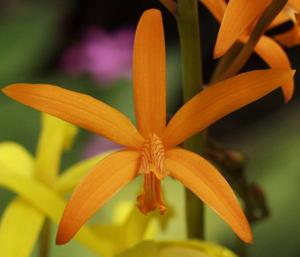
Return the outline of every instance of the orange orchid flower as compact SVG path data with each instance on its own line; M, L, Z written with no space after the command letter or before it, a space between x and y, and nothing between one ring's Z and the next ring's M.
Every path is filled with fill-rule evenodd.
M214 57L218 58L225 54L234 43L237 40L244 44L248 41L252 25L263 12L271 2L271 0L230 0L227 6L226 0L200 0L210 11L217 20L217 21L221 23L214 51ZM283 48L273 39L267 36L263 35L258 42L254 50L272 69L291 69L291 65L288 57ZM288 102L292 97L294 90L294 81L292 78L282 86L283 93L285 98L285 102ZM287 14L287 12L281 12L274 21L270 28L286 21L291 18ZM291 0L290 6L295 2L300 2L297 0Z
M62 244L68 242L88 219L114 194L138 175L144 175L144 181L142 193L137 199L138 208L145 214L158 208L162 214L167 210L160 189L160 184L164 177L169 175L180 181L220 215L244 242L252 242L252 233L246 218L230 186L214 166L202 157L194 153L176 146L226 115L264 96L292 77L294 73L292 70L265 70L248 72L217 83L199 93L182 107L166 126L166 71L164 34L161 14L159 10L152 9L145 12L140 19L135 36L133 72L135 111L138 129L119 111L92 97L55 86L36 84L16 84L3 88L4 93L10 97L24 104L72 123L123 145L125 149L113 153L97 164L94 168L78 186L72 196L65 210L58 230L57 243Z

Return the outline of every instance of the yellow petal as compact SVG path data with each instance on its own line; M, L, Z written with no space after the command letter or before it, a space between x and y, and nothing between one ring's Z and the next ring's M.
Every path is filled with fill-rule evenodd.
M210 86L195 96L183 106L179 110L170 121L163 135L162 139L166 147L169 148L173 147L181 143L188 138L201 131L228 114L244 106L261 98L290 80L294 76L294 71L290 70L259 70L243 73Z
M112 153L112 151L108 151L99 155L86 159L75 164L66 170L62 172L62 174L58 179L55 185L54 186L56 191L57 191L63 194L67 193L73 190L83 178L99 161L103 159L107 156Z
M122 202L121 204L117 203L117 210L114 210L113 214L119 220L113 221L113 225L97 224L93 226L93 230L97 233L104 235L109 238L111 238L114 243L116 253L123 251L135 245L141 241L146 239L147 231L155 226L148 226L151 225L156 225L150 222L154 220L154 215L144 215L138 210L134 204L127 202ZM120 217L124 219L120 223Z
M293 28L285 32L275 36L275 40L279 42L282 45L288 47L292 47L296 46L300 44L300 28L297 26L293 26Z
M50 219L55 223L58 224L64 208L66 204L64 200L54 192L50 190L40 182L36 181L21 174L15 173L11 170L4 168L0 163L0 186L7 188L13 191L18 194L29 202L39 210L41 211ZM88 248L101 256L110 256L113 248L113 242L108 241L104 235L97 235L91 230L87 227L83 226L81 230L76 237L77 240Z
M145 137L152 133L161 134L165 127L166 121L166 67L165 44L163 25L160 10L151 9L144 12L137 27L134 44L133 67L134 94L135 106L135 112L139 130L141 134Z
M230 186L214 166L213 166L206 160L200 156L192 152L180 148L176 148L166 152L166 167L174 178L178 179L180 181L215 211L220 216L224 219L224 220L243 241L250 243L253 239L251 230L247 220Z
M245 31L250 24L259 16L261 15L266 8L271 2L271 0L230 0L227 7L221 24L216 43L214 51L214 57L217 58L221 57L234 43Z
M211 13L220 24L222 20L227 6L226 2L223 0L198 0L202 3L206 6L206 7Z
M49 115L43 113L42 118L42 126L39 139L37 150L36 159L35 176L41 181L47 184L52 186L56 179L56 177L59 171L61 158L64 150L69 147L77 133L77 129L75 126Z
M0 256L11 257L30 257L34 247L37 240L45 218L43 214L29 203L24 200L17 198L11 202L5 210L2 216L0 227Z
M280 45L270 38L266 36L262 36L258 42L254 50L272 69L291 69L291 65L288 57L286 53L282 48ZM284 93L285 102L287 102L292 98L294 90L294 80L292 77L291 79L282 85L283 95Z
M143 139L129 119L117 110L98 100L87 95L64 89L56 86L40 84L14 84L4 88L3 92L10 97L17 101L36 109L47 113L79 126L95 133L102 135L115 142L133 149L139 148L142 143Z
M162 253L169 254L168 256L176 257L178 256L182 257L183 255L193 257L197 256L206 257L239 257L235 253L221 245L211 242L207 241L193 240L188 240L184 241L163 241L157 242L160 250L161 257L167 257Z
M2 142L4 143L0 143L0 165L10 169L11 170L16 173L24 175L31 177L33 174L34 164L34 160L33 158L27 150L22 146L14 142Z
M68 242L76 233L85 222L110 198L125 185L129 182L136 176L138 168L139 154L138 152L130 151L118 151L120 152L113 153L97 164L93 169L84 179L75 190L65 209L59 228L57 235L57 244L63 244Z
M125 250L125 249L133 246L140 242L140 241L145 239L145 236L150 224L154 219L154 215L150 214L151 215L145 215L140 212L135 206L131 206L131 211L128 216L124 224L121 228L121 232L123 237L123 249L121 250Z

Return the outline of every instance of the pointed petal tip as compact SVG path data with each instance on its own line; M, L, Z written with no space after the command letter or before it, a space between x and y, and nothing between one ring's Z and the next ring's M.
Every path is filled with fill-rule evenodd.
M151 16L161 16L161 11L159 9L151 8L153 9L149 9L143 12L142 17Z
M253 234L251 230L250 225L247 230L241 237L240 235L240 239L246 243L249 244L253 243Z
M16 89L17 91L19 86L23 86L27 84L20 83L16 83L14 84L10 84L2 88L1 91L6 95L10 97L12 96L15 91Z
M56 245L63 245L69 242L70 238L69 240L67 236L62 234L60 230L59 230L56 236L56 242L55 240Z
M291 101L293 95L284 95L284 103L287 104Z
M292 82L293 83L288 83L287 85L282 87L283 91L284 98L284 102L285 104L289 103L293 96L294 92L294 83ZM288 70L286 71L291 78L293 78L296 72L296 70L294 69L292 70Z
M63 217L60 222L56 236L56 242L55 240L56 245L63 245L67 243L74 237L75 233L72 233L72 230L67 227L66 227Z
M221 48L217 47L217 44L215 48L214 47L213 58L216 59L217 59L223 56L225 52L225 50L223 49L219 49Z
M296 69L292 69L291 71L291 75L294 76L296 72Z
M10 89L14 86L12 85L8 85L4 87L0 90L6 95L10 95L9 94Z
M294 69L270 69L271 71L275 73L275 75L280 72L282 74L280 75L284 75L289 78L295 77L294 76L296 72L296 70Z

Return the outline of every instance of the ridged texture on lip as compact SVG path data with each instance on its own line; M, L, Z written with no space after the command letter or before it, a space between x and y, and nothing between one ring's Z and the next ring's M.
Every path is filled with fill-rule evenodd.
M146 138L141 149L141 166L139 172L142 174L146 174L152 172L154 173L157 178L161 180L162 179L167 175L164 165L165 157L165 152L163 144L161 140L158 136L154 134L149 134L151 135L147 138Z

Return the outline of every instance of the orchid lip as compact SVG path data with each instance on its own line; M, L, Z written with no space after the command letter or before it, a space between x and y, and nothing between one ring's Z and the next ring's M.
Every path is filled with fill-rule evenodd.
M155 134L151 133L145 140L142 146L141 153L141 157L140 168L139 173L144 175L144 181L143 190L142 194L137 197L138 204L137 205L141 212L145 214L152 211L159 207L161 215L165 212L167 208L166 208L163 200L161 195L160 184L162 179L168 174L165 168L165 149L161 139Z

